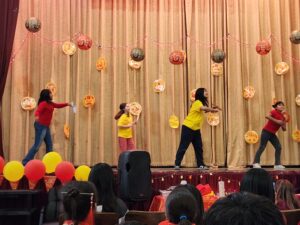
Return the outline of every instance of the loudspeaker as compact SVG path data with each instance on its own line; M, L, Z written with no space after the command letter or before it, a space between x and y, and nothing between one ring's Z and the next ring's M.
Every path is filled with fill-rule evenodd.
M127 151L120 154L119 158L118 167L118 172L120 193L120 197L125 200L137 201L141 201L145 200L150 199L152 194L151 183L151 172L150 167L151 161L149 152L144 151Z

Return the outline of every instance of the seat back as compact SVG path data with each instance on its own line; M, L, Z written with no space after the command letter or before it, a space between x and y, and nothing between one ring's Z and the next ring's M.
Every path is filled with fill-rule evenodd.
M293 210L281 210L282 213L285 217L287 221L287 225L297 225L300 221L300 209L295 209Z
M110 212L96 212L94 215L95 221L95 225L114 225L118 224L118 214Z
M125 221L138 221L146 225L156 225L160 223L162 221L166 219L165 212L161 212L145 211L130 211L126 214L125 219Z

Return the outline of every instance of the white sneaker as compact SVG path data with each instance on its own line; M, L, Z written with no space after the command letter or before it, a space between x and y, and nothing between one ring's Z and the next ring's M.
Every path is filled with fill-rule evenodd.
M254 163L253 166L253 168L261 168L261 165L258 163Z
M175 170L180 170L180 166L176 165L174 167Z
M280 170L281 169L285 169L285 166L281 165L274 165L274 169L279 169Z

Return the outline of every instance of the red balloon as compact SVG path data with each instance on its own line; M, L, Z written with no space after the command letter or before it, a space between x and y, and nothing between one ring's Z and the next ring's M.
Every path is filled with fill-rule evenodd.
M0 156L0 174L4 173L3 172L3 170L5 163L4 159Z
M30 160L25 166L25 172L24 170L25 175L29 181L35 182L39 180L44 177L46 169L45 165L44 164L41 160Z
M72 180L73 177L75 173L75 169L72 163L71 163L67 161L62 161L64 162L59 163L56 168L55 170L55 174L58 179L63 183L65 183Z

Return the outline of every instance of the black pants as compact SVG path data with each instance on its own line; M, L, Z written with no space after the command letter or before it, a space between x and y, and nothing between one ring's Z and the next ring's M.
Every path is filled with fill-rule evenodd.
M270 141L273 146L274 146L275 150L275 165L279 165L281 164L280 160L281 152L281 145L277 136L274 134L265 130L262 130L260 144L259 148L256 153L254 160L254 163L260 163L260 157L263 152L265 149L268 141Z
M202 165L204 165L203 160L203 156L202 141L201 134L200 130L193 130L183 125L182 126L182 130L180 144L176 154L176 158L175 163L176 166L180 166L181 162L186 151L191 142L192 142L193 145L198 167Z

